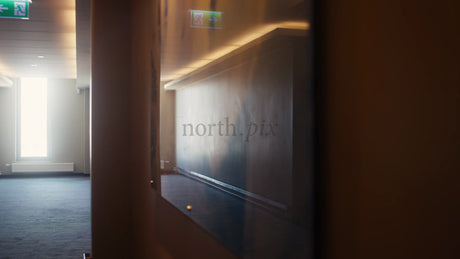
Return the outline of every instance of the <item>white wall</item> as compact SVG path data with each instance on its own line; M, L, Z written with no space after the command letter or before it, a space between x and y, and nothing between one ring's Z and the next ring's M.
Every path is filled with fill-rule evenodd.
M169 170L176 166L175 141L175 97L176 91L166 91L163 84L161 84L160 89L160 159L166 161L170 161L164 163L164 169Z
M7 88L0 87L0 171L6 171L7 169L5 165L7 163L11 163L15 158L15 93L15 87Z
M50 162L75 162L75 171L80 172L89 172L89 164L87 160L88 148L88 118L85 113L88 109L88 104L87 100L88 90L83 90L78 94L75 87L75 80L71 79L48 79L48 100L49 158ZM7 171L6 164L10 164L16 160L16 153L15 149L16 141L16 85L11 88L0 88L0 171Z

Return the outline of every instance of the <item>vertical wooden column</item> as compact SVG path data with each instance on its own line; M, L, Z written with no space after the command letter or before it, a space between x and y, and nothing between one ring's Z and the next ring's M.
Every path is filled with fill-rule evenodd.
M92 147L92 254L95 259L116 258L134 258L139 259L162 258L233 258L235 256L206 232L161 197L150 185L152 174L155 181L159 181L159 92L160 54L160 0L143 0L119 2L104 0L92 1L91 51L92 59L91 111L92 127L91 131Z
M132 129L133 135L131 142L132 166L133 173L131 177L132 194L132 207L133 222L132 227L135 244L132 258L166 258L163 254L159 255L157 250L161 249L154 239L158 235L154 223L156 211L154 207L158 195L151 186L150 180L153 179L153 185L159 184L159 158L159 114L160 100L159 96L160 78L160 0L141 0L132 2L131 35L132 44L131 49L131 107L132 111L130 124L137 126Z
M454 258L458 258L459 207L460 137L460 64L458 60L460 53L460 36L458 32L458 16L460 5L458 1L361 1L321 1L322 9L321 53L322 93L322 138L323 150L321 175L324 179L324 191L322 224L324 228L323 258Z
M153 214L153 191L150 187L151 121L151 103L158 103L158 94L152 94L152 88L157 89L159 78L159 2L146 0L127 2L117 2L105 0L92 1L92 37L91 42L92 62L92 188L92 224L93 254L95 258L148 258L148 249L143 248L152 238L153 230L146 219ZM153 108L153 117L158 118L158 110ZM154 119L153 129L157 127L159 119ZM158 154L158 145L154 145L154 154Z

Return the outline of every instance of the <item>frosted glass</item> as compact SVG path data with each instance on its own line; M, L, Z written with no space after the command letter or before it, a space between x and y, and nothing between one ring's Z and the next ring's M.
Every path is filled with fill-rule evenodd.
M20 101L20 157L45 157L48 155L47 140L47 82L46 78L21 78Z

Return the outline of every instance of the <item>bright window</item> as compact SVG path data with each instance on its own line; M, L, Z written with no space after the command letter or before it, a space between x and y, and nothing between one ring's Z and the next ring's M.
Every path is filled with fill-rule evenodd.
M20 132L19 143L19 154L21 158L34 157L48 157L47 136L47 78L21 78L19 102L20 102L19 113L20 122L19 125Z

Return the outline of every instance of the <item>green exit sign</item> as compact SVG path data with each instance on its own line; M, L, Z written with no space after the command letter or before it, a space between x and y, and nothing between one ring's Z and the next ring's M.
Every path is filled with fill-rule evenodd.
M205 28L220 29L222 26L222 12L210 11L195 10L191 10L190 12L191 18L191 27L196 28Z
M24 19L28 19L29 17L29 1L20 1L4 0L0 0L0 18L11 18Z

